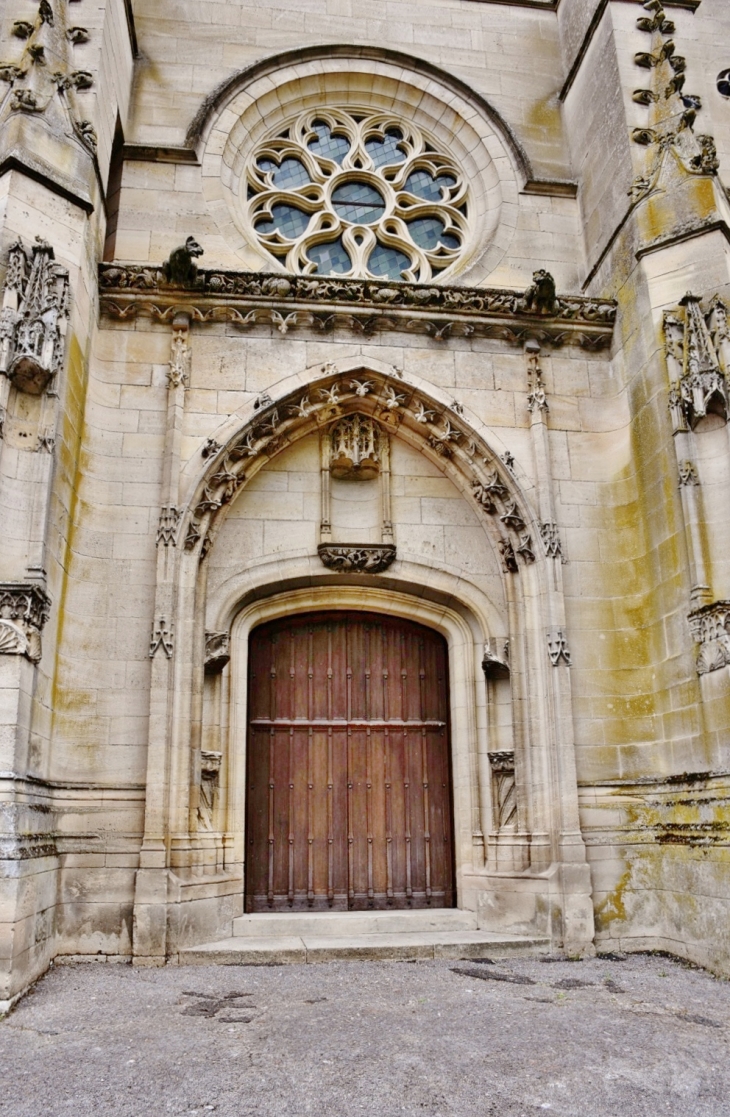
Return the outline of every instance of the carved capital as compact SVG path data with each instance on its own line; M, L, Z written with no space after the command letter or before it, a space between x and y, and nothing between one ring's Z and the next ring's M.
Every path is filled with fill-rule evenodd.
M730 601L719 601L703 606L689 614L690 630L695 641L699 646L697 654L697 670L700 675L706 674L730 665Z

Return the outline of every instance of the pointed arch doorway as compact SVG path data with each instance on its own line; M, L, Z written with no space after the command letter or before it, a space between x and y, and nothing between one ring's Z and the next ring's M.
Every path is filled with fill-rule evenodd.
M429 628L395 617L356 611L336 611L282 618L254 629L249 640L245 903L247 912L439 908L455 906L453 820L449 731L448 656L445 638Z

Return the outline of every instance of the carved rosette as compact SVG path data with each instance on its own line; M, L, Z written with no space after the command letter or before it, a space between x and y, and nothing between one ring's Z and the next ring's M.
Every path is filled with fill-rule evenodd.
M44 590L34 584L8 583L0 583L0 654L23 655L36 664L42 655L41 633L50 613L50 600Z
M366 544L335 544L327 543L318 545L318 554L324 565L337 572L379 573L387 569L396 559L396 545Z
M690 629L695 643L699 645L697 655L697 671L700 676L730 665L730 601L720 601L705 606L689 614Z
M54 249L39 237L29 254L20 241L11 246L0 314L0 370L22 391L35 395L41 394L62 367L68 314L69 281L67 270L54 263Z

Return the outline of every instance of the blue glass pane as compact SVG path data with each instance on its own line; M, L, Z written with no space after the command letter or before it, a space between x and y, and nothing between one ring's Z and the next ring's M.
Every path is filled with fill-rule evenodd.
M350 149L350 143L345 137L332 135L329 125L321 121L315 121L312 128L317 134L317 138L309 141L309 148L313 154L329 159L340 165Z
M339 187L333 192L332 200L335 211L343 220L354 223L367 224L378 220L385 211L385 203L378 191L368 184L360 182L349 182Z
M449 249L456 249L460 247L460 241L452 235L444 232L445 227L442 221L435 217L425 217L408 222L407 226L414 243L426 251L433 251L440 244Z
M417 170L410 175L405 185L405 189L412 194L427 201L441 201L443 197L442 192L443 188L454 186L457 181L450 175L441 175L434 179L430 173L424 170Z
M282 189L292 189L307 184L311 181L308 173L302 163L293 158L286 158L279 167L273 161L266 159L259 160L258 167L265 172L273 172L273 184Z
M379 277L394 280L403 279L402 272L408 270L411 266L411 261L405 254L394 248L378 244L371 254L368 263L368 267L371 273Z
M364 143L366 150L377 168L386 165L391 165L403 162L405 158L405 153L398 149L397 144L403 139L401 131L394 129L386 132L383 139L373 138Z
M322 275L333 274L345 274L351 270L352 264L350 258L339 239L331 243L322 244L309 248L307 252L309 259L317 265L317 272Z
M275 205L272 210L273 220L267 220L256 224L257 233L270 234L276 231L288 239L295 240L305 231L309 223L310 217L295 207L284 205Z

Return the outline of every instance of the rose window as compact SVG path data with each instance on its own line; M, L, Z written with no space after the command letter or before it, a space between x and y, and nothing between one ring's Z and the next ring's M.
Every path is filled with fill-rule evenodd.
M441 151L416 127L388 114L339 110L302 113L287 129L259 144L250 163L247 178L249 220L258 241L279 263L296 273L428 282L457 263L467 236L468 191L462 172L452 157Z

